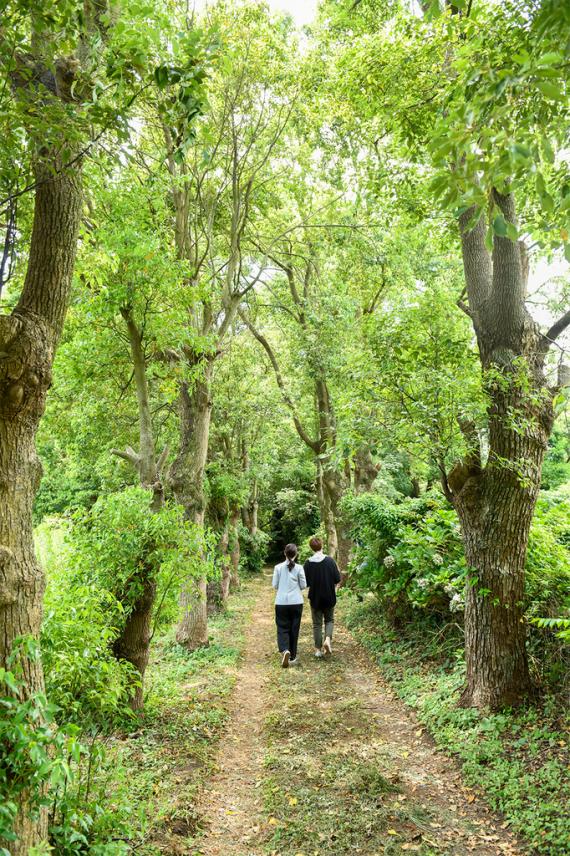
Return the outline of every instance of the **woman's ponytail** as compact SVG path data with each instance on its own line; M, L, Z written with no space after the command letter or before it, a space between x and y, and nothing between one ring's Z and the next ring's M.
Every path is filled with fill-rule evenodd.
M296 563L295 561L298 554L298 550L296 544L291 543L286 546L284 551L285 555L288 560L287 565L290 572L294 569Z

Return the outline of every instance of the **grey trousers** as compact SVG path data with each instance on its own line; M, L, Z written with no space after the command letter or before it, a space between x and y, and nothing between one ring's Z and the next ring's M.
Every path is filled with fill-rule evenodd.
M321 649L323 642L323 621L325 628L325 636L332 640L334 624L334 606L323 610L316 609L311 605L311 610L313 629L314 642L317 649Z

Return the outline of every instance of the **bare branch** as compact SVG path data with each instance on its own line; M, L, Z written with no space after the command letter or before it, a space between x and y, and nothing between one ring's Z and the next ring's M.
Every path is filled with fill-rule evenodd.
M570 310L568 310L561 318L557 320L543 336L547 348L565 331L570 324Z
M277 383L281 393L283 401L290 410L297 432L305 444L317 454L321 453L321 446L320 442L312 439L307 432L301 422L294 403L291 398L286 388L284 380L278 363L275 355L268 341L253 325L244 313L239 312L239 316L254 337L262 346L266 352L273 367Z
M138 469L140 465L140 457L131 447L127 447L124 451L113 449L110 450L110 453L126 461L132 465L136 469Z

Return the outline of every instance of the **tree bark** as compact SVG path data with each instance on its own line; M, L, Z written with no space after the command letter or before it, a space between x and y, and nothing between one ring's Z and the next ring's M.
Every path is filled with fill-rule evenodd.
M485 217L471 231L466 228L471 212L467 212L460 221L464 264L470 312L474 324L489 404L489 457L483 468L475 432L463 426L469 450L465 460L452 469L447 478L448 490L460 518L467 562L473 579L466 587L465 636L467 679L461 704L495 709L519 703L528 694L531 685L526 650L526 632L523 620L524 574L529 532L540 484L542 464L553 422L552 390L547 387L544 373L545 339L524 307L525 273L518 244L495 235L492 259L484 245ZM513 198L495 194L495 200L509 222L515 222Z
M329 494L325 487L323 465L319 458L316 458L316 479L317 495L321 521L325 529L325 547L327 552L331 557L336 559L338 550L338 546L337 533L334 518L331 507Z
M354 474L354 490L356 494L363 494L371 491L380 469L380 464L374 463L370 449L367 445L362 445L357 450L354 456L353 468Z
M226 515L226 517L222 524L222 528L217 547L217 551L221 567L221 578L210 581L207 586L207 602L209 615L213 614L224 608L228 598L230 589L231 567L231 560L228 550L228 546L230 537L229 522Z
M202 376L196 379L192 388L186 380L181 382L179 392L180 446L178 454L171 468L170 475L171 484L177 500L184 507L187 518L198 525L204 525L206 498L204 488L204 474L207 460L212 403L210 387L212 370L211 361L205 361ZM207 585L207 580L205 576L197 581L188 580L183 586L180 598L181 615L177 630L177 642L191 651L208 644Z
M235 591L240 587L239 570L240 553L239 530L238 525L240 517L240 512L239 507L235 506L231 510L229 522L229 541L231 568L230 585L230 590Z
M114 452L129 461L138 470L141 486L152 489L151 513L158 513L164 505L164 492L156 454L142 334L134 319L131 307L123 307L121 313L127 326L137 398L139 421L139 454L130 449L123 453ZM132 664L139 674L141 683L133 689L130 702L134 711L142 710L144 703L144 679L149 658L152 629L152 617L157 589L156 570L149 561L144 563L139 576L140 592L135 601L129 607L124 626L113 646L115 656Z
M62 329L70 292L82 203L80 168L53 177L52 162L43 159L35 168L36 189L33 225L26 276L21 296L11 316L0 316L0 615L2 626L0 637L0 666L5 666L16 638L22 636L39 638L45 577L35 558L32 523L32 507L41 477L41 465L35 449L36 431L45 406L55 352ZM44 810L36 821L21 808L17 816L15 830L18 840L10 847L14 856L22 856L47 837L47 816ZM42 663L25 661L23 677L26 695L43 691Z

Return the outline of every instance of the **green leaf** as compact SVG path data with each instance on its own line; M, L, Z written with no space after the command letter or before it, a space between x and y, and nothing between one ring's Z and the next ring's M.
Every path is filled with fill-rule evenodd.
M552 65L563 62L564 58L562 54L557 52L549 52L540 56L539 61L539 65Z
M508 231L508 225L503 215L499 214L494 217L493 223L493 229L496 234L501 237L507 237Z
M548 80L544 80L537 83L537 86L540 90L548 99L558 101L565 101L566 97L560 86Z
M519 237L518 230L514 223L507 222L507 237L513 241L517 241Z
M167 66L157 66L154 71L154 78L157 85L159 89L163 89L167 86L169 79L169 72Z

